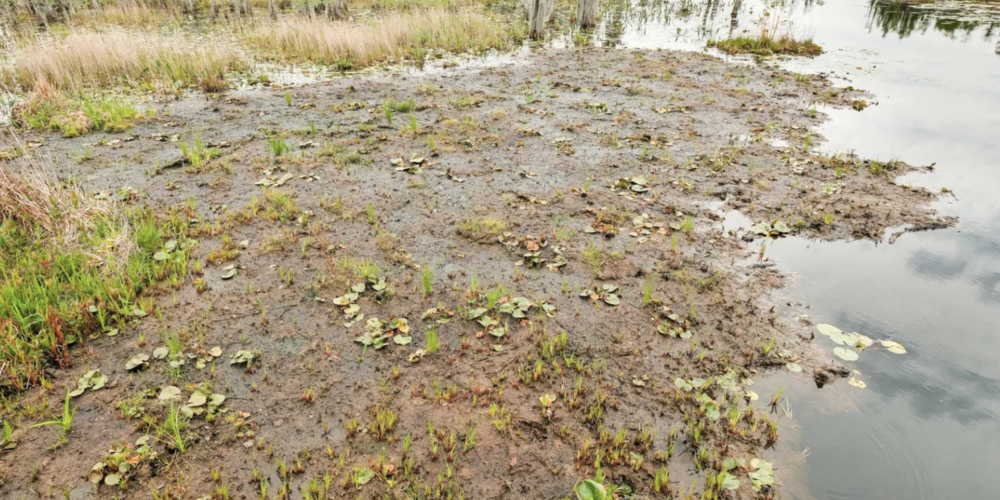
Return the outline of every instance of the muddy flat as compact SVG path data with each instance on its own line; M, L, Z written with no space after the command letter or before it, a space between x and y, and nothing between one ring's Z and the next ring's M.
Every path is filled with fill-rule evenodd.
M16 448L0 456L0 497L17 498L67 494L74 498L199 498L564 498L596 470L641 496L683 498L709 488L735 498L772 498L780 489L780 462L772 476L754 460L778 439L767 395L753 393L752 380L771 370L799 370L824 382L848 373L811 349L807 324L774 314L770 296L784 281L767 263L766 242L790 233L819 239L887 238L886 228L949 225L926 207L936 195L893 182L918 167L814 154L810 148L822 140L813 130L825 117L808 103L861 108L870 97L858 90L832 87L824 78L725 63L709 56L678 51L554 50L535 51L515 62L417 72L390 70L287 88L252 88L149 104L157 112L124 134L92 134L70 139L35 133L23 138L54 174L130 205L148 207L193 244L191 270L182 283L160 283L147 291L156 308L114 336L100 336L74 348L74 367L49 373L52 388L31 390L12 405L26 424L62 411L63 395L90 369L108 376L107 386L71 399L78 412L63 444L51 427L18 426ZM115 445L128 445L131 466L110 484L91 470ZM157 431L182 404L190 415L181 448ZM150 357L134 371L125 367L139 353ZM213 406L198 394L226 397Z

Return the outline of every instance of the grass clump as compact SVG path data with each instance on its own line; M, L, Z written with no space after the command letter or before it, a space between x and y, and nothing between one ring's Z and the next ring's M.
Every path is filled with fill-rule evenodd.
M34 90L28 99L14 108L11 121L17 126L30 129L59 131L64 137L76 137L92 131L115 133L129 130L140 115L136 108L130 103L110 97L96 98L88 96L79 96L71 99L65 97L57 90L43 80L35 85Z
M248 59L236 48L224 43L208 43L185 36L134 32L95 33L75 31L62 38L34 37L12 49L14 65L2 74L3 84L28 90L43 82L59 90L76 92L85 88L104 88L118 85L144 85L155 90L172 91L178 82L183 85L200 85L207 80L206 86L217 87L216 81L229 72L249 69Z
M415 57L420 58L430 49L440 49L456 52L479 52L494 48L505 49L521 38L522 34L517 26L507 26L486 15L473 11L452 11L441 9L427 9L419 11L388 14L371 23L360 23L319 19L288 19L261 26L249 35L247 41L253 47L262 51L272 59L291 62L307 61L320 64L328 64L343 69L369 66L383 62Z
M86 196L77 186L56 183L32 165L27 165L21 177L0 167L0 391L6 386L19 390L38 383L47 365L54 364L64 368L71 364L69 346L122 323L128 317L145 315L139 297L151 283L171 277L175 280L186 274L187 254L175 240L168 245L164 240L165 229L158 225L149 211L127 210L119 204Z
M710 40L707 45L729 54L751 54L767 56L778 54L809 56L816 56L822 54L822 48L810 39L797 39L788 31L782 32L780 18L776 17L763 17L760 21L761 31L757 38L744 36L722 40Z
M467 233L471 235L499 235L506 231L508 227L505 221L492 217L482 217L470 218L455 224L459 231Z

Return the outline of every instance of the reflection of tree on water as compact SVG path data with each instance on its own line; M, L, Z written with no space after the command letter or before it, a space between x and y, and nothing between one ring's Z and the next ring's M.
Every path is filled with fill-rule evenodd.
M738 36L736 32L741 24L748 28L765 11L775 11L785 20L795 17L790 13L800 7L806 12L816 5L823 5L823 0L604 0L603 5L603 16L598 35L607 46L619 45L624 32L633 32L644 34L648 29L675 32L677 38L694 39L703 41L724 36Z
M884 36L894 32L902 39L915 32L923 34L931 28L953 39L959 38L968 39L979 29L983 28L983 38L988 41L993 39L996 31L1000 27L997 22L986 18L991 14L996 15L997 11L980 9L982 6L972 3L913 3L890 0L871 0L869 6L869 17L867 26L869 30L878 28Z

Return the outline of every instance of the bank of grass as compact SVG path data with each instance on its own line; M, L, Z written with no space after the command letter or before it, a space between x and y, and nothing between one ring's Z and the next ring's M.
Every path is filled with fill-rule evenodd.
M765 12L759 21L760 32L757 37L744 36L722 40L710 40L707 45L729 54L750 54L766 56L779 54L805 56L816 56L822 54L822 49L809 38L796 38L792 33L792 27L790 23L784 22L778 16Z
M798 40L789 35L778 38L770 38L764 39L760 38L740 37L708 42L708 46L729 54L741 54L770 55L783 54L787 55L814 56L822 54L822 48L810 40Z
M283 62L308 62L330 65L343 69L371 66L379 63L407 59L422 59L431 48L453 52L480 52L490 49L506 49L523 37L523 28L473 10L428 9L423 11L393 12L368 23L314 19L286 19L273 24L265 24L252 31L247 38L249 45L271 59Z
M93 131L100 131L112 133L125 131L131 128L134 122L141 118L139 112L133 104L119 97L83 95L68 98L41 80L24 102L14 107L11 118L14 125L20 128L57 131L65 137L75 137Z
M89 196L76 186L57 182L33 165L25 163L19 170L26 173L17 176L5 168L0 168L0 391L21 390L38 383L46 366L69 367L73 362L68 346L122 326L128 318L144 315L152 308L140 298L144 289L157 280L182 278L187 272L187 251L165 242L165 227L156 223L151 212L137 209L129 210L122 204Z
M50 36L32 37L12 49L13 66L3 74L3 82L8 87L18 87L23 90L31 90L43 82L58 90L76 92L86 88L98 89L124 85L160 91L175 89L177 85L199 85L217 80L232 72L250 69L250 59L237 47L217 40L209 41L179 34L162 34L131 31L104 33L75 31L63 37Z

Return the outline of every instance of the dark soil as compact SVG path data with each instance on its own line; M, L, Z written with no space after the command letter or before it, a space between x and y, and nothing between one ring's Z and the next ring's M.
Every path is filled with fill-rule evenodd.
M231 498L260 498L260 477L268 478L268 498L302 498L310 480L333 476L329 498L563 498L581 478L592 477L598 453L607 476L649 497L667 498L651 489L656 469L668 467L672 498L683 498L697 478L699 492L716 473L697 470L695 456L704 447L711 458L699 466L717 471L726 457L756 458L775 441L768 433L767 394L755 402L743 383L794 360L808 369L823 366L824 383L841 372L811 354L803 324L776 318L767 300L783 278L767 265L761 239L741 228L722 228L725 213L737 210L755 222L784 221L797 236L822 239L883 238L887 226L950 224L926 208L935 195L894 184L911 166L823 156L806 150L821 139L811 130L824 118L807 110L816 100L847 108L864 93L838 88L816 75L802 82L787 72L731 65L704 55L665 51L547 50L501 66L359 75L288 89L263 88L154 103L157 118L137 124L128 134L65 139L41 133L24 139L41 143L31 154L48 160L57 176L79 180L90 192L135 189L130 203L190 222L208 290L198 294L191 281L156 288L157 311L119 334L76 348L74 368L50 373L51 390L35 389L10 400L18 448L0 455L0 498L149 498L151 489L168 498L223 497L209 471L218 470ZM157 441L157 458L142 461L124 486L90 486L87 475L110 446L155 433L139 418L125 416L117 403L133 396L148 417L162 422L167 411L155 394L172 380L166 362L155 360L142 372L128 373L124 364L138 352L150 354L175 333L189 355L220 345L225 354L202 370L191 359L175 377L183 402L202 381L226 397L227 412L211 422L196 416L187 431L194 443L182 454ZM365 320L350 325L332 301L357 283L360 259L376 262L394 294L380 305L367 290L357 302L366 319L408 318L413 343L366 349L354 339L365 331ZM466 315L485 301L469 288L474 277L481 295L497 284L537 305L522 319L497 314L508 333L499 340ZM72 399L79 412L61 447L54 427L29 427L60 412L65 389L90 368L110 376L109 387ZM269 191L289 194L296 204L270 221L263 210L244 219L233 215L264 195L256 181L292 177ZM427 310L436 307L455 314L437 328L441 349L412 364L407 358L426 345ZM222 153L198 169L185 161L171 135L192 145L197 137ZM722 498L771 498L773 489L753 492L745 468L732 469L742 486ZM609 284L619 286L620 306L579 296L579 292ZM685 392L674 381L727 375L735 382ZM222 248L225 235L240 253L233 261L205 265L208 252ZM261 359L248 370L226 362L239 349L259 351ZM368 424L388 409L398 416L386 437ZM382 106L389 99L415 101L415 111L394 111L391 124ZM646 177L647 192L613 188L620 178ZM633 219L645 213L654 225L648 236L631 236ZM276 159L266 138L282 135L292 151ZM425 158L417 173L397 170L390 160ZM349 478L366 467L378 474L358 490ZM657 333L658 328L691 331L690 340ZM716 421L699 391L715 401L723 415ZM220 279L229 262L239 267L235 279ZM433 293L425 296L421 281L429 268ZM539 268L523 256L538 245ZM552 318L539 311L544 301L557 307ZM467 452L463 443L474 425L474 443ZM548 393L556 399L548 410L539 400ZM741 413L733 426L726 416L732 407ZM412 436L412 447L403 454L404 436ZM291 469L283 479L278 459Z

